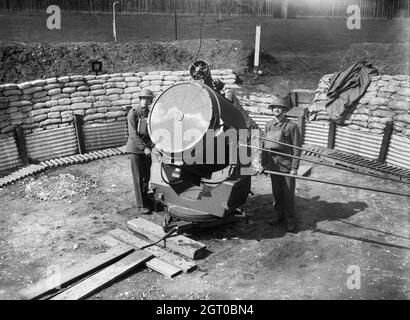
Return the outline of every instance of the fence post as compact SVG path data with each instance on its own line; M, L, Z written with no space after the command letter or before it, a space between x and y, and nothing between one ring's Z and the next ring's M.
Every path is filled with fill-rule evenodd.
M28 165L30 163L27 152L26 143L23 131L20 125L19 125L15 127L16 140L19 153L20 157L22 160L24 165Z
M305 135L305 124L307 109L303 109L302 113L298 116L297 122L301 136L302 142L303 143Z
M379 162L385 162L389 145L393 127L393 122L391 121L387 123L384 130L383 139L380 147L378 159Z
M335 140L336 128L336 124L334 120L330 119L329 124L328 140L327 147L329 149L334 149L335 145Z
M76 130L77 143L79 150L79 154L81 154L85 153L84 137L82 128L83 124L83 120L81 115L75 114L74 116L75 132Z

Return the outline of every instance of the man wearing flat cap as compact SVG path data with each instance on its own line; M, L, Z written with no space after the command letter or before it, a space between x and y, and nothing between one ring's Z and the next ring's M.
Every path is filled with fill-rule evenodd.
M148 202L146 197L148 190L148 186L150 178L150 170L152 162L151 155L151 151L154 146L148 134L147 125L147 119L149 111L149 108L153 101L154 95L152 91L146 88L144 88L139 96L140 104L136 107L130 110L127 117L128 127L128 140L126 146L126 151L130 156L131 166L137 209L137 214L148 214L151 212L147 207Z
M265 138L271 141L264 141L263 147L274 152L262 152L262 164L265 170L296 175L299 167L299 159L273 153L275 152L292 155L299 157L301 153L299 149L279 143L279 142L298 147L301 147L301 135L297 124L286 117L286 113L290 108L290 100L278 96L274 96L273 101L269 106L272 111L273 119L267 122L265 126ZM296 228L295 205L295 178L275 175L270 175L274 200L274 208L275 213L274 217L268 220L268 224L276 224L285 219L287 224L288 231L293 232Z

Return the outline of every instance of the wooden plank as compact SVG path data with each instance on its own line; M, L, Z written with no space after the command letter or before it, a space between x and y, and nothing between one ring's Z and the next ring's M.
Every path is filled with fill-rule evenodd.
M37 169L38 169L38 166L30 165L31 166L24 167L19 170L22 172L32 172Z
M140 250L132 253L126 257L113 264L84 280L58 295L52 298L51 300L77 300L86 298L105 286L113 282L127 273L135 269L153 257L152 255L142 250Z
M125 246L123 245L112 248L105 252L92 257L83 262L67 268L59 274L53 275L45 279L41 280L34 285L20 291L19 294L25 299L37 299L53 291L57 288L65 286L78 280L118 260L136 250L130 246Z
M123 146L115 148L118 149L120 152L125 153L126 153L126 145Z
M118 150L114 149L110 149L112 153L113 156L116 156L120 154Z
M166 262L180 269L185 273L192 270L197 266L194 262L186 260L157 246L153 246L145 249L148 252L154 255L155 257L160 258ZM131 234L127 232L120 229L116 229L109 232L108 234L117 239L137 248L140 248L150 244L150 243Z
M87 161L94 160L92 156L91 156L87 153L82 154L80 155L85 158Z
M107 155L103 153L99 150L94 151L102 157L100 158L104 158L108 156Z
M65 157L63 158L58 159L61 161L66 165L70 165L72 163Z
M106 151L108 150L101 150L99 151L107 157L110 157L112 155L108 152Z
M385 162L387 155L388 150L391 139L391 135L393 130L393 122L388 122L385 127L382 142L379 151L378 160L381 162Z
M74 115L74 124L76 136L77 143L80 155L81 153L82 155L85 151L84 137L83 128L83 117L80 115Z
M55 166L59 166L60 165L57 161L50 159L49 161Z
M327 148L330 149L334 149L335 147L336 129L336 124L334 120L330 120L329 125L328 137L327 144Z
M164 275L169 278L172 278L176 276L182 272L182 270L158 258L152 258L152 259L146 262L146 266L151 269L155 271Z
M21 173L19 172L15 172L11 174L6 177L8 179L15 179L20 177L21 175Z
M78 157L78 154L70 156L68 158L72 159L74 163L78 163L84 160L82 160L82 159Z
M98 155L94 152L90 152L86 154L89 156L87 157L89 157L93 160L94 160L98 159Z
M100 151L95 151L96 153L100 155L101 158L104 158L108 156Z
M115 247L115 246L123 244L125 242L120 241L109 235L105 235L99 238L98 237L98 242L99 241L105 245L109 247Z
M182 271L181 269L174 266L156 257L155 257L146 262L146 266L151 269L168 277L168 278L172 278L181 273ZM101 242L108 246L112 247L118 245L125 244L125 243L110 236L111 235L107 235L103 237L98 239Z
M49 161L44 161L44 162L48 167L52 167L55 165Z
M113 149L106 149L103 151L106 151L110 156L114 156L116 154L111 150Z
M184 236L179 235L177 236L172 236L166 239L166 247L187 257L193 259L197 259L205 252L206 246L201 243ZM145 236L151 240L156 241L162 238L165 234L161 226L155 224L147 220L141 218L137 218L127 222L128 227L132 230Z
M65 165L65 162L64 162L59 159L52 159L60 165Z
M22 160L24 165L28 165L29 163L29 159L28 157L26 143L22 127L19 125L15 127L16 141L17 146L20 157Z
M95 152L92 152L88 154L92 157L93 157L94 160L100 159L102 157Z
M82 162L87 162L89 159L82 154L78 154L77 156L81 159L84 161Z
M73 164L78 162L77 158L76 158L73 156L69 156L68 155L67 160L68 158L72 165Z

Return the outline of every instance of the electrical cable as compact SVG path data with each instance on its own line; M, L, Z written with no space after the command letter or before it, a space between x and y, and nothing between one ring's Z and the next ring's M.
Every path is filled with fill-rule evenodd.
M165 184L166 182L166 184L171 186L179 184L183 181L178 181L174 183L168 182L170 181L165 180L163 173L163 168L161 164L161 169L160 171L161 177Z
M154 242L139 248L138 250L143 250L153 246L163 241L169 237L173 234L178 231L178 227L175 227L170 230L162 237L158 240Z

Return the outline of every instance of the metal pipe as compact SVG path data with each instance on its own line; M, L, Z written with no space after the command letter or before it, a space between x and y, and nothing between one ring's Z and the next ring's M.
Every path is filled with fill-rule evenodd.
M282 145L291 147L299 150L316 154L322 156L322 157L331 159L336 160L341 160L339 159L325 154L317 151L314 151L306 149L296 146L281 142L267 139L265 138L259 137L260 140L277 143ZM395 179L397 180L391 180L393 181L405 183L409 184L409 182L401 181L403 180L399 180ZM379 171L387 173L392 173L388 171L380 168ZM387 177L383 177L383 178L388 179ZM309 160L303 159L304 160L308 161Z
M253 146L253 148L257 148L263 151L265 151L273 153L279 155L290 157L308 162L333 168L346 171L349 172L356 173L386 180L388 180L405 184L410 184L410 182L405 181L387 177L380 176L376 174L369 173L347 168L343 168L335 165L312 160L303 158L288 154L278 152L267 149L256 147ZM284 143L278 142L280 144L286 145L298 149L302 149L302 148ZM276 142L276 141L260 138L261 139L272 142ZM243 146L247 146L248 145L241 145Z
M362 187L355 185L350 184L331 181L327 180L317 179L301 176L284 173L266 170L263 172L270 174L280 176L289 177L304 180L321 183L324 183L333 185L346 187L353 188L370 191L378 192L409 197L410 197L410 193L403 193L389 190L385 190L376 188L372 188Z

